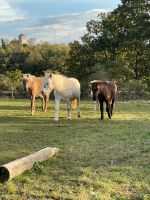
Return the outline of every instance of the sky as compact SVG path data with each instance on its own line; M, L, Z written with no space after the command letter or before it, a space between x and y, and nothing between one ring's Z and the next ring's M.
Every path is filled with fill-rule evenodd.
M27 39L35 38L38 43L41 42L47 41L50 43L64 43L66 44L75 40L80 40L80 37L86 33L86 23L92 19L96 20L100 19L97 17L100 12L108 12L113 10L118 7L122 0L0 0L0 38L3 38L11 40L13 39L17 39L20 34L22 33L26 35Z

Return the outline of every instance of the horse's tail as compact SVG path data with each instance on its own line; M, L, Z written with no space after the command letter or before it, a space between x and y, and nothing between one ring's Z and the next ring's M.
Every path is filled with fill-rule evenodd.
M71 106L74 110L77 106L77 99L73 99L75 100L71 101Z

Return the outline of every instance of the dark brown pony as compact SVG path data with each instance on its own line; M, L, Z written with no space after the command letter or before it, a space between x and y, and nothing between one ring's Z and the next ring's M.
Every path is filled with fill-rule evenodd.
M31 98L31 114L34 115L35 109L35 99L36 97L40 97L42 101L42 108L45 112L47 109L47 105L49 98L49 92L47 92L44 96L41 91L42 91L43 77L38 77L28 74L23 74L22 77L21 81L22 81L24 89L29 94Z
M105 81L95 80L90 82L90 92L93 100L95 101L99 101L100 105L101 117L101 119L104 119L103 103L105 102L106 104L106 110L109 118L111 119L113 112L114 103L116 98L117 92L117 87L115 83L111 81Z

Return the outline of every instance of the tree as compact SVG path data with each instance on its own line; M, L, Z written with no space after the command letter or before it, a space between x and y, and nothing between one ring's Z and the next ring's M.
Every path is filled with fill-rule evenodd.
M102 60L105 67L112 72L113 70L117 76L117 70L121 69L122 75L126 78L133 78L137 80L144 79L145 75L150 76L149 65L149 57L148 59L150 40L150 20L149 11L150 5L147 0L122 0L122 5L121 5L100 22L92 22L88 23L89 37L95 33L95 37L89 43L93 48L94 52L100 52L104 54L103 60Z
M11 98L15 99L14 98L14 91L16 91L19 86L20 88L20 81L21 75L21 71L17 70L16 71L6 72L6 75L1 75L0 78L1 82L0 87L3 91L4 89L10 91L11 91Z
M78 42L79 41L74 41L74 42L70 44L70 50L69 55L66 62L68 67L68 74L74 76L80 80L81 81L85 80L86 79L93 73L96 71L96 67L95 66L97 62L97 60L94 53L93 54L93 49L88 45L83 45Z
M30 38L28 41L29 46L36 46L36 39L34 38Z
M71 51L70 49L69 60L70 72L74 73L78 76L82 77L89 76L96 71L97 73L97 66L101 66L98 69L107 71L109 77L115 79L124 81L132 79L146 81L148 85L150 74L150 62L149 58L150 48L150 14L149 16L150 5L148 0L122 0L120 5L115 10L110 13L103 13L99 14L98 19L100 20L92 20L87 23L87 33L81 38L82 42L76 42L70 45Z

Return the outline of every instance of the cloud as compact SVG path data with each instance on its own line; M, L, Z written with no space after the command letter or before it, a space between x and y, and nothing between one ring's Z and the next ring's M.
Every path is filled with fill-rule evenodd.
M23 14L19 9L15 8L14 7L11 3L11 1L7 0L0 0L0 23L10 22L20 20L24 18L24 15Z
M91 10L81 13L69 13L61 15L53 16L47 16L47 17L40 20L36 22L38 26L42 26L56 24L70 24L74 25L79 24L84 24L88 21L90 21L90 19L96 18L100 12L107 12L106 10L98 9L93 9L95 10Z
M9 34L9 38L16 36L20 33L22 33L26 34L28 38L32 38L30 37L36 38L37 42L43 41L47 41L51 43L67 43L71 42L75 40L80 40L81 36L83 36L86 32L86 23L92 19L98 19L97 17L100 12L107 12L107 10L99 9L95 9L84 11L85 12L68 13L56 15L51 15L44 17L36 18L26 15L28 14L23 11L23 8L20 3L32 1L33 2L36 0L0 0L0 23L6 26L3 26L7 35L8 35L7 26L7 25L12 27L11 33L10 31ZM53 0L38 0L41 1L55 1ZM11 22L16 22L18 23L13 23L11 26ZM2 30L1 33L2 35Z
M44 30L35 33L36 39L37 37L39 41L49 41L51 43L67 43L71 42L75 40L79 40L79 39L84 32L86 32L86 28L84 27L71 28L67 26L63 27L65 26L60 27L62 26L54 26L52 27L56 30L54 31L50 31L51 27L46 27L42 29ZM60 29L61 27L61 31Z
M61 15L57 15L49 16L45 17L45 18L34 21L28 26L24 28L24 32L29 33L34 37L38 39L38 41L48 41L52 43L68 43L75 40L79 40L81 36L86 33L86 23L92 19L98 19L97 17L100 12L108 12L107 10L97 9L93 9L95 10L90 10L85 12L77 13L69 13Z
M0 0L0 19L1 27L3 24L3 29L1 29L1 34L5 35L9 35L10 38L16 36L20 33L26 34L28 38L34 37L38 41L47 41L53 43L67 43L71 42L75 40L80 40L80 37L86 33L86 23L93 19L98 19L97 17L100 12L107 12L107 10L99 9L94 9L81 12L49 15L50 16L43 17L44 15L41 10L41 15L36 15L38 14L34 11L32 14L30 9L26 9L32 7L33 3L37 2L37 0L5 0ZM57 0L38 0L43 5L47 2L51 4L55 8L53 3L60 2ZM73 0L68 2L68 0L62 0L63 3L67 5L69 2L70 6L73 3L80 4L80 0ZM81 1L87 3L92 2L97 2L97 0L83 0ZM68 10L65 11L68 12ZM48 5L50 4L45 4Z

